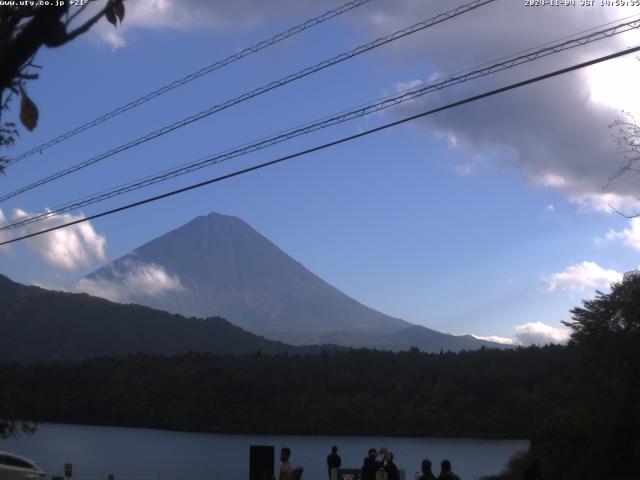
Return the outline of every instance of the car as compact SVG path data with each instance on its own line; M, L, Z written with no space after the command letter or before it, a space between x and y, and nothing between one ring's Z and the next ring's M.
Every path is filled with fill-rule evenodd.
M33 461L18 455L0 450L0 480L44 480L47 478L47 474Z

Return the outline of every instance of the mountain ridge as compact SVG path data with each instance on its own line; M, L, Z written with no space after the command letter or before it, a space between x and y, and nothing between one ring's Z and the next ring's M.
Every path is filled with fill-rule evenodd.
M324 349L335 349L333 346L298 347L267 339L248 332L220 317L200 318L189 318L133 304L125 305L85 294L47 290L40 287L19 284L0 274L0 301L4 308L0 310L0 362L26 362L56 360L77 360L95 357L120 356L141 352L171 355L187 353L192 351L220 354L254 354L259 351L266 354L287 353L298 354L319 353Z
M241 219L213 212L205 216L201 216L146 243L87 276L84 281L99 286L103 284L123 288L129 276L134 275L137 269L151 266L180 286L156 294L127 290L128 301L183 315L203 317L218 315L245 329L262 336L296 345L323 343L334 343L344 346L380 348L398 350L413 346L429 351L474 349L484 346L502 348L506 346L470 337L449 335L384 314L368 307L342 292L310 271Z

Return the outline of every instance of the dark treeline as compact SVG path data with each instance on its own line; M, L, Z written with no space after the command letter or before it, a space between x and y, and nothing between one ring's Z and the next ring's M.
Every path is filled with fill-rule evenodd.
M156 428L203 432L444 436L529 438L537 425L567 401L570 393L566 386L573 375L574 357L570 348L556 346L503 350L485 350L458 353L428 354L414 350L399 353L359 350L300 356L275 355L220 356L194 353L171 357L145 354L71 362L55 362L26 365L0 364L0 376L5 391L31 398L31 402L21 402L20 416L40 421Z

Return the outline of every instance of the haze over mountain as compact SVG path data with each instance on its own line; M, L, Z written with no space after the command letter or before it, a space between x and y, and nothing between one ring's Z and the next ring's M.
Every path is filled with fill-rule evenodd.
M82 279L73 288L122 302L132 302L183 315L201 317L220 316L243 328L260 335L294 344L330 343L347 346L368 346L395 350L416 346L427 351L473 349L482 346L501 346L469 336L448 335L389 316L363 305L316 276L239 218L213 213L198 218L149 242Z

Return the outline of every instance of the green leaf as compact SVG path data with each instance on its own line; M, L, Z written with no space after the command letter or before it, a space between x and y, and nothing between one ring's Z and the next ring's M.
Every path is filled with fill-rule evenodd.
M114 9L115 13L120 21L121 24L123 20L125 15L125 11L124 0L116 0L114 4Z
M21 102L20 119L22 124L31 132L37 125L39 116L39 112L37 107L34 102L30 99L25 90L21 87Z
M109 7L105 12L105 16L108 22L117 27L117 17L116 15L114 6Z

